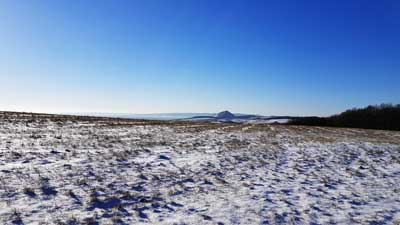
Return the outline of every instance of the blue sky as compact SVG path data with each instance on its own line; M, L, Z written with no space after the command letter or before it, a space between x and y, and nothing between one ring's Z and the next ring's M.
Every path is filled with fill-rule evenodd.
M10 110L44 112L101 112L124 113L193 112L215 112L226 109L234 112L284 115L329 115L349 108L381 103L400 103L400 2L359 0L317 1L282 0L278 1L192 0L167 1L101 0L91 1L1 0L0 5L0 110Z

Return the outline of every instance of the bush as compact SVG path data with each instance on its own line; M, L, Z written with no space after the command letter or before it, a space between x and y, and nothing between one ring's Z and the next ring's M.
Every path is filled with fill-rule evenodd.
M372 129L393 130L400 130L400 104L395 105L389 104L380 104L382 105L369 106L361 109L355 108L348 110L339 114L328 117L303 117L295 118L289 121L289 124L296 125L323 126L341 127L360 128Z

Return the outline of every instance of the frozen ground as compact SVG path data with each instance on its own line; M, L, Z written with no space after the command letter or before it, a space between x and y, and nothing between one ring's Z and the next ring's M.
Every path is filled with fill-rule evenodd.
M0 113L0 224L207 224L400 224L400 132L273 125L239 125L151 122L26 114Z

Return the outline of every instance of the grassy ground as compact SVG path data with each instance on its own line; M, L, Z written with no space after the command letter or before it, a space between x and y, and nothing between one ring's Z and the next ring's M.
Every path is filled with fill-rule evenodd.
M107 118L6 112L0 112L0 223L5 224L257 224L392 224L400 222L400 132L356 129L276 125L222 124L135 120Z

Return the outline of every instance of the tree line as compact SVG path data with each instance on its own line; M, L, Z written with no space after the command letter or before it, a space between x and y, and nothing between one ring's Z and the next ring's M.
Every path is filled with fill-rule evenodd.
M347 110L339 114L327 117L300 117L294 118L289 121L289 124L296 125L323 126L339 127L360 128L372 129L391 130L400 130L400 104L395 105L391 104L383 104L379 105L371 105L367 107L363 108L355 108Z

